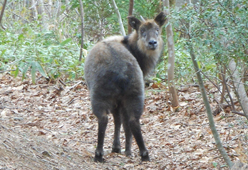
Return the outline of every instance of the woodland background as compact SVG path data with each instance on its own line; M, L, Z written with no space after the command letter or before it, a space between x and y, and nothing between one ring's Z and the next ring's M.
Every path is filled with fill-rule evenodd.
M111 148L113 125L109 122L105 149L107 162L103 165L92 162L96 142L97 127L96 119L91 112L87 88L84 83L84 60L87 53L95 43L110 35L123 34L122 26L128 35L127 15L132 1L116 0L100 0L96 1L86 0L0 0L0 114L0 156L0 169L90 169L94 168L111 169L226 169L229 164L224 161L215 147L216 142L209 127L206 107L206 102L202 102L201 92L204 87L215 122L216 128L228 156L233 163L238 160L245 164L248 160L247 134L248 102L247 96L248 74L247 68L248 60L248 2L244 0L188 1L170 1L170 8L166 7L167 1L149 0L134 0L132 15L137 17L152 18L161 11L171 10L168 14L168 23L164 26L163 37L167 47L168 25L172 26L175 56L172 64L175 65L172 78L168 81L168 47L164 50L162 58L151 78L146 89L145 113L142 118L142 128L148 148L151 153L152 162L140 164L136 143L134 143L132 159L120 154L112 154L107 152ZM174 106L172 96L168 89L172 81L179 101L178 105ZM204 83L203 88L198 82L200 73Z

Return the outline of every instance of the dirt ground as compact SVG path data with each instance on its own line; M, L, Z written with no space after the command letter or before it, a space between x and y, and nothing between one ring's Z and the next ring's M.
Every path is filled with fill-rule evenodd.
M29 79L22 81L20 77L14 78L6 73L0 76L0 170L31 170L98 169L156 169L160 170L167 169L171 170L188 169L228 169L226 165L215 146L215 142L208 124L208 120L202 100L201 95L198 88L189 86L179 92L180 108L180 112L174 112L168 99L168 90L164 87L157 88L157 84L151 87L146 89L146 94L145 109L141 119L142 132L151 160L150 162L141 162L138 149L134 139L131 158L124 155L125 138L122 128L121 134L122 154L111 153L114 127L111 114L109 117L109 121L106 133L104 146L105 156L104 154L105 163L96 163L93 161L94 153L97 142L97 120L91 111L89 95L86 85L76 82L72 82L65 86L60 82L54 83L48 82L44 79L40 78L34 86ZM244 117L231 113L227 108L215 117L216 126L224 146L233 162L239 160L244 163L248 162L247 156L248 152L247 141L248 143L248 125L247 121ZM218 106L213 99L219 100L220 96L217 90L212 86L208 84L207 89L208 94L212 96L210 100L213 111ZM240 106L236 105L236 109L241 112Z

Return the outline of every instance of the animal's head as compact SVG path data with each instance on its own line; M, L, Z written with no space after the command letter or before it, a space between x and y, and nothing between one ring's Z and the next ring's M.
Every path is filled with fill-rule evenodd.
M159 14L153 19L146 20L142 19L141 21L138 19L132 16L128 17L128 21L131 27L135 29L138 35L138 45L144 50L156 50L158 46L160 46L159 42L160 43L162 43L160 40L161 28L165 22L166 21L166 17L165 13L162 12Z

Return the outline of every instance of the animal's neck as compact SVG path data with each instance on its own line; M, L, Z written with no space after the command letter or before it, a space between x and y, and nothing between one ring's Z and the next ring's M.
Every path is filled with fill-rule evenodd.
M157 63L159 56L159 55L156 51L152 51L150 52L146 50L148 49L140 49L138 46L138 36L136 32L133 32L133 33L125 37L123 42L124 44L130 52L131 52L138 62L139 65L143 73L144 77L148 75L155 67Z

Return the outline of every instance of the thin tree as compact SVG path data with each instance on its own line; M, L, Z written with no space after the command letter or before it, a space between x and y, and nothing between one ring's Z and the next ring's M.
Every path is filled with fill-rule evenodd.
M32 13L32 18L33 20L37 20L38 16L37 9L36 8L37 0L35 3L35 0L31 0L31 7L28 9L32 9L31 15Z
M84 42L84 13L82 0L79 0L80 4L80 8L81 22L81 43L80 52L79 61L82 61L83 48Z
M44 5L44 0L39 0L40 13L42 21L43 29L43 31L47 31L48 29L48 17L45 10Z
M225 149L224 149L215 126L215 122L214 121L213 116L210 105L208 99L205 89L203 81L201 76L201 72L198 65L195 55L195 54L192 43L190 41L192 40L189 40L189 47L190 55L192 60L199 84L199 86L202 96L206 109L209 122L209 125L214 137L216 144L217 147L220 153L229 167L232 167L233 164L226 152Z
M3 29L5 29L3 26L1 21L2 21L3 16L4 12L7 2L7 0L4 0L3 6L1 11L0 18L0 24Z
M115 0L112 0L112 3L117 14L118 18L118 20L120 27L121 32L124 37L126 35L125 30L123 25L121 16L118 8L115 2Z
M52 4L53 4L52 0L48 0L48 4L47 2L48 8L47 6L49 16L51 19L52 15Z
M169 22L169 19L167 18L165 26L166 25L167 25L166 30L167 39L168 55L168 82L169 90L172 100L172 107L173 107L175 111L177 111L179 106L178 95L175 87L174 80L174 75L175 51L174 43L172 26ZM166 15L169 16L169 9L170 7L169 0L163 0L163 3L166 8L165 11L164 9Z
M230 59L232 60L229 63L229 69L230 69L232 73L231 72L232 76L234 85L236 90L236 94L238 97L238 98L240 101L241 106L244 112L245 117L248 119L248 99L243 82L242 82L241 78L237 69L236 62L235 63L234 59Z
M128 15L131 16L132 16L133 8L134 3L133 0L130 0L129 3L129 11ZM131 34L132 30L131 26L128 24L128 34Z

